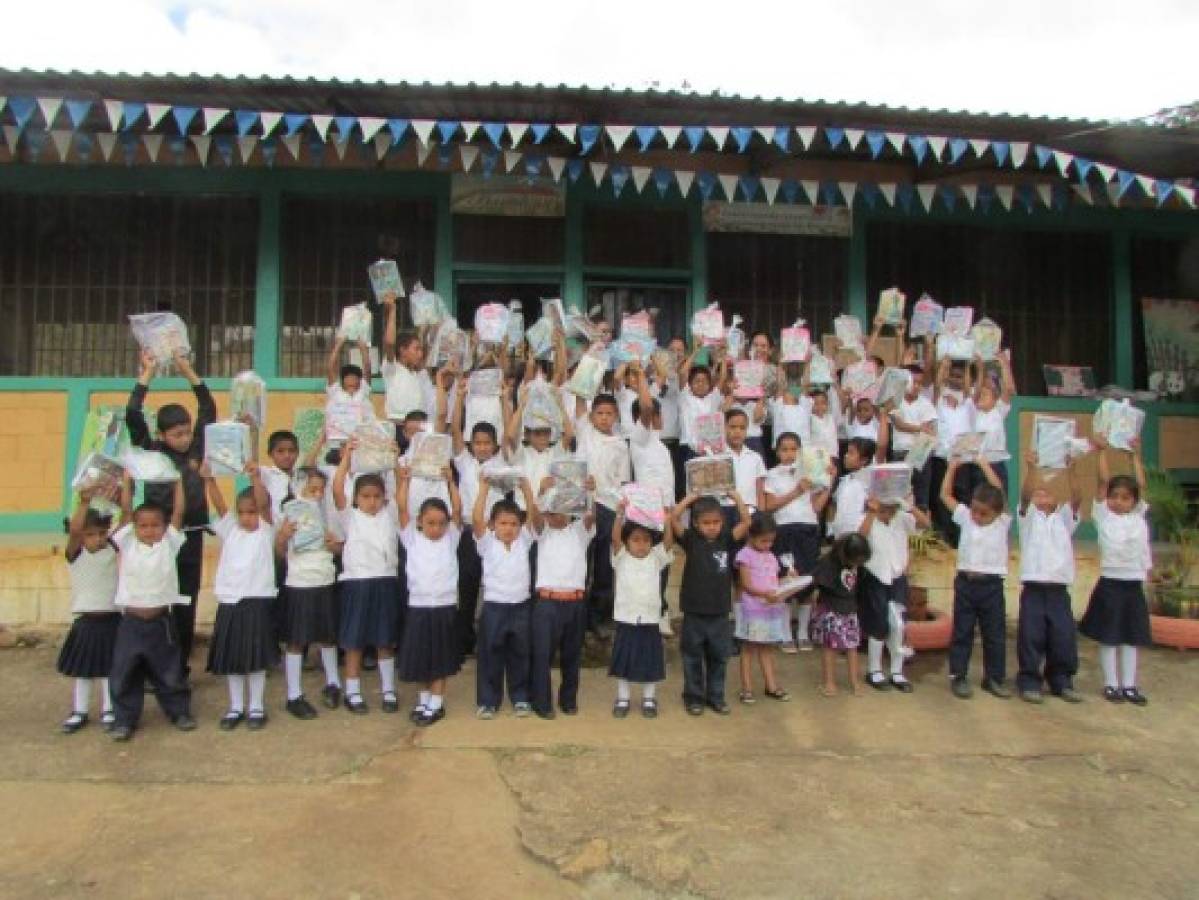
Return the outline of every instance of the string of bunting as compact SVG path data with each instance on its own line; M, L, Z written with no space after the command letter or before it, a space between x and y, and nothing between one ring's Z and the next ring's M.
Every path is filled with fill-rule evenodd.
M380 161L412 135L417 140L417 162L422 167L435 148L439 168L450 168L456 154L465 173L477 167L484 178L499 173L577 182L586 169L597 186L607 179L618 196L631 180L638 194L651 182L663 197L673 184L685 197L694 186L706 201L719 189L726 200L852 205L858 195L870 206L880 201L908 211L917 203L929 212L938 201L951 210L960 200L969 208L988 209L995 201L1009 211L1014 205L1063 209L1069 202L1116 205L1136 199L1154 200L1159 208L1175 197L1186 208L1196 207L1195 186L1133 172L1036 143L817 125L731 126L487 122L327 115L174 105L148 102L0 96L0 121L6 109L12 122L2 126L4 142L15 157L23 141L30 158L39 159L49 142L61 163L72 154L87 160L95 148L108 163L119 146L126 162L132 166L142 148L152 164L161 161L164 147L179 165L193 152L202 166L214 155L225 165L247 164L256 151L265 165L274 166L280 146L297 162L306 151L308 163L321 166L330 148L339 161L368 147ZM996 169L1056 175L1070 184L913 184L859 181L812 181L607 163L594 158L602 140L616 153L628 148L641 153L662 149L711 150L744 154L753 146L770 146L787 155L815 150L868 154L871 160L910 154L918 166L932 160L954 166L991 160ZM561 157L536 150L555 132L578 149L578 156ZM109 126L109 131L91 132L83 127L93 115Z

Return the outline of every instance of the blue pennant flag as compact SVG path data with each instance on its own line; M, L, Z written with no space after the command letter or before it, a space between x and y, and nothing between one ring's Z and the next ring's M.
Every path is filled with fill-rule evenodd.
M1070 191L1063 185L1055 184L1052 189L1052 205L1054 210L1063 211L1068 206Z
M873 159L878 159L884 149L886 141L886 137L884 133L879 131L866 131L865 138Z
M619 197L629 179L631 173L629 167L624 165L612 165L609 170L609 174L613 188L614 196Z
M28 153L28 158L34 160L39 158L46 144L48 137L48 132L42 130L32 129L24 134Z
M251 110L236 110L234 114L236 126L236 132L239 137L246 137L259 119L259 112Z
M694 153L698 150L704 138L706 130L703 126L684 126L683 132L687 139L690 151Z
M131 167L135 164L140 143L138 135L126 132L120 136L120 142L122 146L124 161L126 165Z
M1036 194L1032 186L1025 183L1017 186L1016 193L1016 199L1023 204L1027 213L1031 214L1036 206Z
M526 154L524 158L524 163L525 175L531 182L539 176L544 161L544 157L537 155L530 155Z
M437 147L438 157L438 164L439 168L447 168L451 165L454 147L451 144L439 143Z
M145 114L146 108L146 104L141 102L134 102L126 101L123 105L123 119L122 130L128 129L133 125Z
M593 148L601 133L601 126L592 124L579 125L577 133L580 145L580 153L585 156Z
M529 127L533 135L535 144L541 144L552 130L552 125L545 123L534 123Z
M480 153L481 159L481 170L484 178L489 178L494 173L499 157L499 151L494 147L483 146Z
M835 182L829 181L825 181L820 183L818 194L820 198L820 203L827 206L834 206L838 204L840 198L838 188Z
M387 120L387 125L392 137L393 145L398 146L401 142L409 126L409 120L401 118L392 118Z
M353 127L356 123L356 116L334 116L334 122L336 126L339 137L343 139L348 138Z
M69 119L74 129L80 128L86 120L94 103L89 100L66 100L64 104L67 110Z
M1080 157L1075 157L1074 162L1079 181L1085 183L1090 173L1094 168L1094 162Z
M445 145L449 144L460 127L460 123L456 121L439 121L436 126L441 138L441 143Z
M969 147L969 141L963 138L954 138L949 141L950 155L950 165L956 164L962 159Z
M660 197L665 198L668 192L673 179L671 171L665 168L658 167L653 169L652 176Z
M899 184L896 191L897 205L906 213L910 213L912 208L915 195L914 189L912 185L907 183Z
M977 198L977 207L985 214L989 212L992 205L995 200L995 195L993 187L987 184L983 184L979 186Z
M572 158L567 161L566 168L567 175L571 184L576 183L583 173L584 168L584 164L583 160L576 158Z
M647 151L658 134L658 126L650 125L635 126L635 132L642 152Z
M218 153L226 167L231 167L233 163L233 140L231 136L227 135L218 135L214 140L214 144Z
M696 182L699 188L702 200L706 201L710 200L716 185L717 181L716 177L711 173L706 171L700 171L696 177Z
M175 159L176 165L182 165L185 163L187 151L187 143L186 138L180 135L169 137L167 142Z
M956 206L957 194L955 189L948 185L941 185L937 191L937 195L945 206L949 212L953 212Z
M199 108L192 106L174 106L172 109L172 115L174 119L180 135L186 135L189 127L199 112Z
M928 142L927 137L920 135L908 135L908 144L912 149L917 165L922 163L928 151Z
M1052 158L1052 151L1046 147L1038 145L1034 148L1037 161L1039 166L1043 168L1049 164Z
M750 175L743 175L739 180L738 185L743 195L744 200L752 202L755 198L761 183L758 177Z
M787 126L776 126L774 130L772 140L779 150L785 153L789 152L791 129Z
M268 167L273 167L276 159L278 146L277 139L273 137L269 137L262 140L259 145L264 163Z
M76 148L79 159L86 161L90 156L94 143L92 135L86 132L81 132L75 136Z
M785 179L780 186L780 194L785 202L794 204L798 200L800 184L795 179Z
M730 127L730 133L736 142L739 154L745 152L752 137L753 132L752 128L743 126Z
M1006 163L1010 153L1010 144L1005 141L993 141L991 144L991 149L995 157L997 167L1002 167Z
M1119 187L1119 196L1121 196L1136 182L1133 173L1123 170L1117 170L1117 180Z
M1155 181L1155 193L1157 197L1157 204L1159 207L1163 205L1175 191L1175 186L1173 182L1159 179Z
M323 165L326 148L326 142L316 139L312 139L308 144L309 155L311 160L314 165L319 166Z
M858 184L858 194L862 199L866 207L871 210L875 209L878 196L881 193L875 184L868 182Z
M482 130L490 140L492 144L495 148L499 148L501 144L506 127L504 123L487 122L481 126Z
M305 114L291 113L284 114L285 135L290 137L300 131L309 120L309 115Z
M18 129L23 129L30 119L37 106L35 98L21 97L9 97L8 104L12 111Z
M825 135L831 148L835 150L844 139L844 129L837 127L825 127Z

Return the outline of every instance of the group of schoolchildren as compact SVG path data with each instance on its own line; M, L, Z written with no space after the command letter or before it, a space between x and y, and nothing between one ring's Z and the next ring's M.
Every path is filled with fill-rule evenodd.
M61 730L72 734L88 723L92 681L97 682L104 728L116 740L129 740L141 717L146 678L166 716L181 730L192 730L189 673L205 530L222 541L213 590L218 604L206 670L227 677L230 701L219 728L257 730L267 725L266 679L282 657L288 713L302 720L318 716L301 685L305 653L316 646L323 670L322 705L356 714L400 711L398 680L414 685L410 720L426 727L446 716L446 682L475 654L477 718L494 719L508 699L516 716L575 715L585 634L612 629L610 676L617 680L613 716L627 717L638 685L642 716L658 715L657 684L665 678L663 639L672 634L664 590L675 547L685 554L679 596L684 709L691 715L730 713L725 688L727 660L739 654L739 703L755 704L758 673L765 699L789 701L773 655L821 648L820 693L837 694L836 658L846 655L850 690L913 691L903 672L909 536L932 523L957 547L949 673L954 696L971 697L968 673L976 625L983 641L983 689L1007 698L1004 581L1008 572L1007 455L1003 424L1015 388L1005 355L995 378L984 364L936 360L931 342L908 344L898 328L910 379L903 399L880 408L837 387L809 384L804 365L779 365L767 400L738 401L725 348L669 342L673 361L619 365L590 400L567 392L568 354L560 333L550 362L509 363L505 349L487 360L506 376L496 415L472 407L468 375L451 363L430 374L420 336L397 336L392 297L383 341L384 420L395 424L397 464L392 472L354 474L357 439L314 447L302 461L298 439L288 430L268 435L269 464L247 464L248 485L229 507L203 458L203 427L217 418L211 393L182 355L175 363L197 396L196 415L176 403L159 408L154 439L141 411L157 363L147 354L125 415L133 444L166 453L181 474L173 484L148 484L137 508L131 480L119 491L122 514L116 530L81 497L66 544L76 617L60 654L58 671L75 679L74 705ZM1029 455L1020 496L1019 695L1036 704L1048 693L1074 703L1078 656L1070 598L1080 495L1059 505ZM1133 452L1133 476L1109 476L1109 448L1101 445L1095 505L1102 575L1077 630L1099 642L1106 699L1145 705L1136 681L1137 647L1150 642L1143 583L1151 566L1140 457ZM721 412L737 488L721 497L686 493L684 463L699 454L696 417ZM868 495L869 466L903 459L922 431L937 438L935 455L912 475L912 495L902 503L880 503ZM340 339L329 354L328 402L357 401L373 416L370 369L342 363ZM592 503L582 515L554 512L554 461L585 460ZM282 505L299 496L325 508L325 544L298 551ZM413 439L425 429L452 435L453 459L435 478L412 471ZM631 520L619 487L631 481L660 490L668 508L662 530ZM559 426L524 428L524 408L538 380L555 387ZM827 488L806 479L796 460L811 445L832 456ZM954 438L968 430L986 432L976 459L954 458ZM491 483L497 460L521 472L508 494ZM790 600L779 598L780 577L799 574L812 582ZM750 357L770 362L774 342L760 332L748 344ZM362 672L377 668L379 692L368 701ZM562 670L556 698L551 684L554 662ZM867 354L883 327L877 320ZM864 635L866 673L859 675Z

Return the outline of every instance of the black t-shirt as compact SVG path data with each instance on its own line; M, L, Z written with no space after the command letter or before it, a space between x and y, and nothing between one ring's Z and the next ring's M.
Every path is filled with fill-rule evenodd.
M853 568L842 568L830 553L821 558L812 572L813 581L819 593L819 601L834 612L844 615L855 613L857 609L857 593L858 571Z
M689 527L679 542L686 555L680 594L680 607L683 612L700 615L727 615L731 608L731 596L733 580L732 549L733 542L730 529L725 527L715 541L708 541L693 527Z

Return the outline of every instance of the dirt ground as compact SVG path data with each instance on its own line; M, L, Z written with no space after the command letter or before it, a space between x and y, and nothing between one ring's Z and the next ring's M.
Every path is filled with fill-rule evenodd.
M299 723L282 711L282 678L273 674L268 690L273 719L265 731L220 733L215 724L227 701L223 682L201 675L196 689L197 732L177 734L152 704L133 743L114 745L93 725L71 738L56 733L71 689L54 671L54 647L0 651L0 897L512 897L856 897L1183 898L1199 896L1198 659L1165 649L1145 653L1142 682L1152 702L1146 710L1108 704L1101 699L1093 646L1083 646L1082 705L1006 703L980 693L967 703L949 695L942 654L921 655L909 668L917 693L823 699L814 690L818 660L814 653L782 658L782 672L795 700L736 707L730 717L691 718L680 709L677 655L671 645L660 719L611 718L612 686L601 670L586 671L578 718L477 721L473 716L473 666L451 684L448 719L425 731L375 709L365 718L324 711L317 721Z

